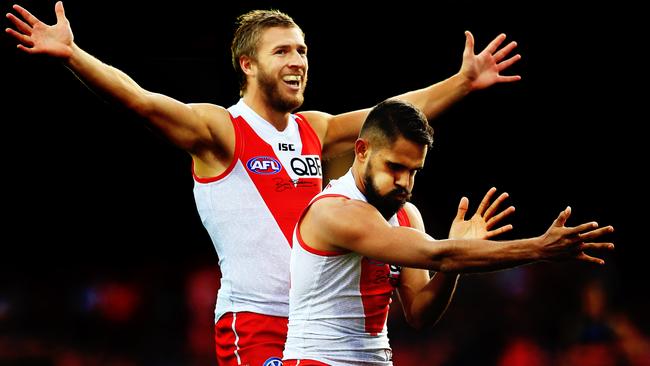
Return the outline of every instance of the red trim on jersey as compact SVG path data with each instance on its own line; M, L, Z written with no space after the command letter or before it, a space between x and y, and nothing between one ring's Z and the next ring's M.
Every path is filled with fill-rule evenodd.
M256 174L247 167L247 162L254 158L263 157L270 157L280 162L273 149L267 142L260 138L250 125L240 116L233 120L239 127L242 134L242 146L241 153L239 158L245 169L285 237L289 246L292 246L292 237L293 231L302 211L314 196L321 192L322 178L307 178L303 177L294 182L286 171L287 167L281 166L280 171L272 174ZM298 125L303 148L302 155L315 155L321 157L320 144L312 129L303 121L296 119Z
M361 259L361 268L360 285L361 297L364 309L365 323L365 331L375 336L382 331L388 315L393 291L397 285L399 278L399 270L391 271L391 266L382 262L365 257ZM410 221L404 208L400 208L397 213L398 223L402 226L410 226Z
M241 142L242 135L239 129L238 125L235 121L232 115L229 112L230 119L234 129L235 137L235 148L233 157L229 165L225 171L218 175L214 177L198 177L195 172L194 167L194 159L192 159L192 164L191 166L192 174L195 180L196 181L203 184L214 182L223 178L229 174L233 169L240 155L242 146L242 140Z
M405 207L403 207L398 210L397 215L398 222L400 226L411 227L410 219L409 218L408 214L404 208Z
M346 254L351 252L347 250L341 251L324 251L316 249L308 245L302 238L300 230L300 224L304 215L309 207L315 202L323 198L340 197L348 199L350 198L346 196L339 194L323 194L314 198L310 203L303 211L299 218L298 223L296 227L296 235L298 242L302 248L311 253L316 255L325 256L336 256Z
M319 151L322 151L322 145L320 140L313 128L308 122L307 118L303 115L299 113L295 114L297 122L300 128L304 121L305 127L300 129L301 135L301 139L308 135L312 142L317 143ZM303 150L304 148L304 139L303 141ZM304 134L302 133L304 128Z

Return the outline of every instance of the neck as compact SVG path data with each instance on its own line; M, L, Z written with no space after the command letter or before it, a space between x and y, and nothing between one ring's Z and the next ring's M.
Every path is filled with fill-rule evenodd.
M360 165L356 159L354 161L351 169L354 180L357 187L362 194L366 195L365 184L363 179L361 163Z
M277 130L282 131L287 127L290 113L288 112L281 112L274 109L263 97L260 92L251 91L250 92L246 92L243 97L244 102L260 116L275 127Z

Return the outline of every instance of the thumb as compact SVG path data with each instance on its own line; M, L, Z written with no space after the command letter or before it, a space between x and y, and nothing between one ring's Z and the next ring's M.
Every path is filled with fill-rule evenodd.
M58 22L63 21L66 19L63 5L62 1L57 1L57 2L55 5L55 10L57 21Z
M459 203L459 204L456 217L455 217L454 221L463 220L464 220L466 212L467 212L469 203L468 202L468 198L466 197L462 197Z
M554 226L556 226L560 227L564 226L571 213L571 207L567 205L567 208L562 211L554 222Z
M468 54L473 55L474 53L474 38L471 32L469 31L465 31L466 41L465 47L464 54Z

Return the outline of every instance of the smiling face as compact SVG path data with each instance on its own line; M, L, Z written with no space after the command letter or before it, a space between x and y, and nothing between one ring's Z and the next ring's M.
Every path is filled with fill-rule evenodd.
M251 61L249 80L249 87L259 89L261 95L272 108L280 112L291 112L301 106L304 100L304 92L307 82L308 63L307 58L307 48L301 30L295 27L272 27L264 30L260 38L256 59Z

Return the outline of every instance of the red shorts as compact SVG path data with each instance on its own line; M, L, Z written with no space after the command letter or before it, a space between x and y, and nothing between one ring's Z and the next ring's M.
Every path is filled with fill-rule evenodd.
M284 360L283 362L283 366L329 366L329 365L318 361L312 360L308 360L304 359L298 360L293 359L291 360Z
M215 323L215 338L218 366L280 366L287 334L287 327L288 319L284 317L279 317L247 312L240 312L236 313L226 313Z

